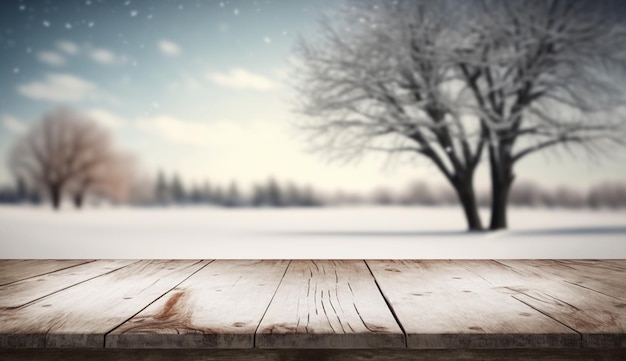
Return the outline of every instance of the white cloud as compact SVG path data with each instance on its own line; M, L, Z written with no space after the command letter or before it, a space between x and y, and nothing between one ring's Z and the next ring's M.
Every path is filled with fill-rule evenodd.
M136 124L142 130L155 135L172 142L198 146L203 146L210 145L213 130L210 124L183 120L166 115L156 116L157 117L139 119Z
M47 75L43 81L37 81L25 84L19 85L17 89L19 93L27 97L35 99L54 101L65 101L69 102L78 101L85 99L91 99L100 98L97 85L71 74L63 73L52 73Z
M48 65L55 66L61 66L65 64L66 62L64 57L59 54L55 52L49 51L42 51L37 54L38 59L42 62Z
M181 52L180 46L173 42L166 40L160 40L158 43L159 50L164 54L170 56L176 56L180 54Z
M279 87L276 83L269 79L260 75L251 72L242 68L233 68L227 73L213 73L207 74L206 78L212 82L219 85L232 88L241 89L266 90L273 89Z
M116 62L116 56L110 51L106 49L102 48L98 48L91 51L91 58L97 62L103 64L111 64L115 62Z
M200 90L202 86L201 82L195 77L184 72L181 72L179 80L169 85L169 89L172 91L178 91L183 90L192 92Z
M1 119L2 119L2 123L4 127L5 128L10 131L16 134L21 134L25 133L27 129L27 125L21 120L14 116L10 115L3 115Z
M67 54L72 55L76 55L79 51L79 46L74 43L70 41L61 41L57 43L57 47L61 50Z
M87 112L88 117L89 116L94 120L102 125L107 128L113 129L122 127L126 122L125 120L103 109L96 108L91 110Z

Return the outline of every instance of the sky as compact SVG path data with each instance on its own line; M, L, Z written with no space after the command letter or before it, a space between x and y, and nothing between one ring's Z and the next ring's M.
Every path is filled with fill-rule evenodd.
M365 155L358 163L330 163L322 155L311 152L304 136L290 124L294 117L294 92L289 82L290 65L293 61L294 40L299 36L307 38L315 35L320 15L338 3L328 0L270 0L246 1L180 0L176 1L104 0L3 0L0 6L0 185L12 182L6 160L11 144L45 113L59 106L70 106L88 115L111 131L118 146L136 156L144 173L154 177L159 169L169 175L177 172L188 185L208 181L225 184L233 180L246 187L273 177L279 180L311 185L322 190L366 191L382 186L400 189L416 179L434 184L445 182L437 170L424 159L397 159L390 163L383 155ZM532 180L548 186L564 185L581 188L602 180L626 180L626 156L623 150L606 157L590 157L550 152L528 158L517 167L518 179ZM476 184L480 189L488 186L487 167L479 169Z

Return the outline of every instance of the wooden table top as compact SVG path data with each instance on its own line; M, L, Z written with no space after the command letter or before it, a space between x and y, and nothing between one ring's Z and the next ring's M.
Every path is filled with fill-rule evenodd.
M366 260L0 260L0 349L34 348L189 349L219 348L236 349L475 349L626 348L626 260Z

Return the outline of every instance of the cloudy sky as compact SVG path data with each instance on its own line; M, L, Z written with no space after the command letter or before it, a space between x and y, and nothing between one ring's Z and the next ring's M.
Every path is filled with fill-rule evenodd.
M291 54L297 34L308 37L314 34L320 14L334 3L329 0L266 0L252 1L182 0L176 1L114 0L3 0L0 5L0 166L0 184L11 180L6 165L6 154L13 140L46 112L60 105L71 106L90 115L113 132L119 146L135 154L148 174L156 174L158 168L170 174L177 172L189 183L205 180L226 183L233 179L245 186L270 177L313 185L322 189L368 190L380 185L402 186L417 178L435 183L443 181L437 171L425 161L399 161L388 165L381 156L368 157L355 164L330 164L320 155L307 153L307 143L290 127L293 93L288 84ZM564 153L534 156L518 166L519 179L531 179L550 185L563 184L582 188L601 179L626 179L625 155L616 153L610 160L571 157ZM479 188L488 185L484 168L478 176Z

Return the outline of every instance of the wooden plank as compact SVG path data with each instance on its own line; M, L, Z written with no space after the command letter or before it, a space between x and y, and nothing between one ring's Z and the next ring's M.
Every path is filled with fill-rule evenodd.
M0 260L0 286L29 278L64 269L89 262L92 260Z
M100 260L88 263L46 274L37 277L33 277L6 285L0 287L0 308L16 308L38 299L83 282L126 266L137 261L129 260Z
M252 348L254 344L254 334L288 266L288 261L219 260L212 263L178 286L156 302L106 336L106 347L121 348L148 348L153 347L166 348L194 347L223 348Z
M200 349L8 349L0 349L0 360L9 361L133 361L139 360L148 361L315 361L454 361L467 361L624 361L624 349L579 349L450 349L433 350L397 349L231 349L216 349L212 350Z
M553 260L524 260L523 262L528 266L535 269L534 274L543 274L548 273L557 277L565 281L621 300L626 302L626 267L622 267L613 262L603 261ZM499 262L508 265L507 261L503 261ZM622 263L626 266L626 259Z
M391 348L405 347L405 338L376 285L364 261L313 261L293 260L259 328L256 338L256 346L262 348Z
M462 261L367 261L383 293L394 310L407 335L408 348L521 348L544 347L580 347L580 337L577 333L509 296L492 289L488 283L465 269Z
M554 278L547 270L535 267L528 261L508 261L498 261L509 268L501 267L499 272L493 272L493 269L480 269L474 266L475 272L480 274L495 285L510 293L517 299L582 334L582 347L626 347L626 302L594 291L565 282L558 278Z
M138 262L113 272L59 292L17 309L8 309L0 310L0 347L103 347L105 334L136 314L147 305L177 285L196 271L206 265L206 261L180 260L176 261L156 260Z

